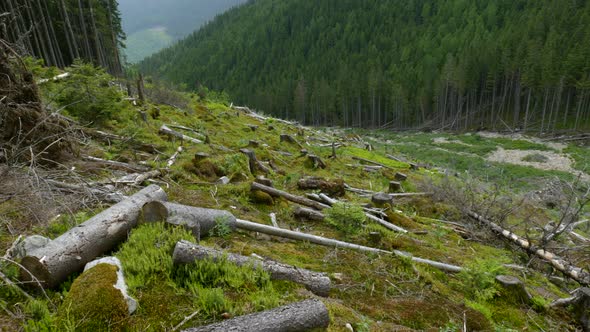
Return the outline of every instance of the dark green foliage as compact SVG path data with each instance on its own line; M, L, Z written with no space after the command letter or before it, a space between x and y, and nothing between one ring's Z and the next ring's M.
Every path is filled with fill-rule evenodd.
M78 118L84 123L101 124L109 120L115 120L123 107L121 94L115 86L110 86L110 76L105 71L90 64L83 63L77 59L72 66L68 70L71 75L60 87L62 89L57 98L58 102L65 107L70 114Z
M330 208L325 210L326 220L328 222L346 234L351 235L358 233L361 230L366 218L365 214L361 207L355 205L343 203L337 203Z
M459 130L485 128L504 130L508 127L550 132L565 128L582 128L590 126L590 81L587 74L590 63L590 32L586 28L590 23L590 3L578 1L467 1L459 0L437 1L330 0L322 1L300 0L262 0L249 2L224 14L177 44L143 61L139 67L150 74L186 84L193 90L204 84L213 89L228 91L234 102L246 104L269 113L311 124L338 124L348 126L407 128L420 124L427 127Z

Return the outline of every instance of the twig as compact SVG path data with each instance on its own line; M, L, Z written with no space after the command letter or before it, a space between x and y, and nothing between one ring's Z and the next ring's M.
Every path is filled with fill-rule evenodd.
M182 322L181 322L173 328L170 332L174 332L181 328L183 325L189 321L201 311L199 310L197 310L190 315L185 317Z
M0 259L8 262L17 266L22 270L29 274L33 282L36 283L46 299L47 299L48 303L50 303L55 310L56 308L55 304L51 301L51 300L45 291L40 281L27 269L19 263L5 257L1 257Z

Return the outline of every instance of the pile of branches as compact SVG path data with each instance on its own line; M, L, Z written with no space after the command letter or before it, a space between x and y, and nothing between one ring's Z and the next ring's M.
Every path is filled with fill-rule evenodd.
M69 126L67 122L46 112L42 104L40 95L32 73L27 68L19 55L9 43L4 40L0 39L0 162L14 163L24 161L31 162L55 160L65 156L64 152L72 151L72 141L69 137Z

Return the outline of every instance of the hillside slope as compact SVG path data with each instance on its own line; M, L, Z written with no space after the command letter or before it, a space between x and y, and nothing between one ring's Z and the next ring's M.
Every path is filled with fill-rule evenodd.
M296 119L307 124L337 124L347 126L406 128L425 127L461 130L483 126L503 130L508 127L547 132L563 129L581 129L590 126L589 84L590 32L585 28L590 22L590 3L578 1L468 1L456 0L384 1L380 0L358 1L261 0L252 2L228 12L172 47L143 61L139 68L147 73L193 87L199 83L228 92L235 102L247 104L271 114Z
M575 330L576 313L548 307L551 300L568 297L568 292L580 285L568 279L545 276L548 265L501 239L465 214L469 208L534 241L544 234L541 228L568 210L557 189L576 188L545 181L550 174L569 181L567 173L535 172L491 162L486 166L490 173L469 174L458 166L454 172L452 162L469 164L478 159L460 153L483 154L494 150L497 145L513 150L543 149L542 144L519 140L487 138L480 136L456 136L462 143L445 143L446 153L431 153L437 160L428 160L431 136L392 137L398 144L389 143L385 132L370 139L356 133L313 128L253 113L248 108L230 106L227 101L181 93L146 82L147 103L142 106L134 106L135 99L124 100L120 87L112 78L86 64L69 68L70 77L40 86L45 100L55 100L63 109L79 143L78 151L70 158L46 165L33 160L0 164L4 184L0 189L0 220L7 220L0 234L2 249L6 249L20 235L42 234L53 239L111 205L105 201L115 193L130 194L150 184L159 184L167 193L170 201L187 205L228 211L238 218L269 226L274 212L278 227L393 252L369 253L282 238L244 230L233 231L220 219L209 236L199 240L201 245L248 256L253 254L303 268L327 273L333 286L327 297L318 297L330 310L330 331L348 331L346 323L358 331L459 331L465 324L470 331L551 330ZM271 280L268 274L218 260L183 267L173 266L171 252L178 240L198 241L192 232L156 221L133 228L126 240L110 253L122 261L131 296L138 300L138 311L124 320L111 321L95 317L92 309L77 317L71 311L74 274L54 290L28 298L11 287L1 287L0 324L32 330L60 331L70 327L101 326L105 329L161 331L181 324L182 329L316 297L302 286L288 281ZM274 188L304 197L314 197L321 192L346 203L323 209L324 221L295 217L298 205L282 197L251 189L256 176L264 175ZM523 302L493 281L501 273L522 279L533 299ZM572 248L562 254L588 269L588 253L571 245L564 235L548 241L547 249ZM541 184L533 189L542 199L516 193L530 189L498 187L493 176L510 176ZM391 181L401 181L402 191L393 201L378 205L372 203L372 193L390 191ZM3 259L0 267L7 279L17 281L17 266ZM331 185L319 185L315 190L300 183L311 176L333 181ZM432 261L455 265L464 269L458 274L434 267ZM163 133L162 124L194 139L190 140ZM243 149L253 150L260 163L251 166ZM385 220L409 231L395 232L383 226ZM588 148L576 147L578 154L588 156ZM586 207L575 216L587 217L590 213ZM446 169L427 166L426 162L436 162ZM579 236L588 236L588 229L578 228ZM52 71L36 68L36 73L50 75ZM312 155L321 158L325 166L313 159ZM93 98L78 98L90 92ZM230 183L218 180L225 175ZM364 218L367 210L373 219ZM28 148L16 146L12 151Z

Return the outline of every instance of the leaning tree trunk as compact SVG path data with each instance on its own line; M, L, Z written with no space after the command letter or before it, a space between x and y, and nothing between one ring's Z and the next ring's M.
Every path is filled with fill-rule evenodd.
M286 280L301 284L316 295L323 296L328 296L331 286L330 278L324 273L320 273L304 269L270 260L261 261L253 258L236 254L224 252L194 244L185 240L177 242L173 254L173 260L175 264L189 264L195 262L195 260L201 260L210 258L214 260L225 259L239 266L250 266L254 268L260 268L270 273L271 279L280 280Z
M71 274L81 270L85 264L93 260L97 257L111 250L118 244L126 239L130 230L136 225L142 207L145 203L155 200L167 200L167 195L159 186L151 185L130 197L102 212L78 226L71 229L59 237L53 240L46 246L31 252L22 260L21 279L25 281L30 281L36 277L44 288L52 288L57 286Z
M252 332L301 332L327 328L330 322L329 312L324 304L319 299L311 299L283 306L270 310L238 317L214 324L206 326L186 329L182 332L225 332L229 331Z
M221 210L208 209L177 204L168 202L153 201L145 204L142 209L142 216L140 222L150 222L165 221L170 224L177 225L181 225L190 230L197 239L201 236L207 235L218 223L225 223L230 229L235 229L236 225L236 218L229 212Z
M495 232L516 244L529 253L534 254L548 262L557 270L570 277L583 285L590 285L590 273L574 265L570 262L544 249L517 235L493 222L474 212L468 212L468 215L472 218L487 226Z

